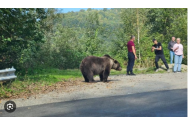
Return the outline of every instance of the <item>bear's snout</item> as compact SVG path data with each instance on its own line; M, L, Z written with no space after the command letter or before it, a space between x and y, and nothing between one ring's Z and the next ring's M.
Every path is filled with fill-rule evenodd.
M120 67L116 70L121 71L123 69Z

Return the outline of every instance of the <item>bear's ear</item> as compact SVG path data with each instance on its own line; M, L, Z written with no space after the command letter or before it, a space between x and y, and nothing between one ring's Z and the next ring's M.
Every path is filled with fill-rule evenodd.
M109 58L112 58L107 54L103 55Z
M118 61L116 60L114 60L114 63L118 63Z

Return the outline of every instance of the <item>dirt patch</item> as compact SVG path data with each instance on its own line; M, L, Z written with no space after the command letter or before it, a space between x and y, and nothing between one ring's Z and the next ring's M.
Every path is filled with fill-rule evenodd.
M19 94L11 93L7 93L7 98L1 98L0 100L3 99L11 99L9 100L14 99L20 98L29 99L30 97L34 97L37 98L37 96L41 94L45 94L50 92L54 92L54 91L58 93L63 91L64 92L68 93L73 91L87 88L92 88L92 87L94 83L87 83L83 81L83 78L77 78L75 79L69 79L68 81L64 81L58 82L54 84L50 85L46 85L42 86L39 84L31 83L33 84L28 85L24 90L24 92L20 92ZM98 78L96 82L99 82ZM112 83L112 81L107 82L110 83ZM110 81L110 78L109 79Z
M11 93L7 93L7 98L3 98L6 99L11 99L22 98L27 99L31 97L32 96L38 97L37 96L37 95L42 94L48 93L54 91L63 91L61 90L68 92L70 92L72 87L75 86L83 86L88 84L84 82L81 82L83 81L79 78L77 79L71 79L67 81L64 81L58 82L54 84L50 85L46 85L42 86L39 84L37 84L33 83L29 85L25 88L24 92L20 92L19 94ZM2 97L1 99L3 99Z

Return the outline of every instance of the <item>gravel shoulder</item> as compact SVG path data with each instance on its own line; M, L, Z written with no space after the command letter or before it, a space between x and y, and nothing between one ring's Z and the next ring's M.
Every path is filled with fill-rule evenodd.
M16 103L17 107L21 107L37 105L52 103L57 102L62 102L76 100L93 98L106 97L121 95L128 95L138 93L151 92L164 90L183 89L187 88L187 72L182 72L184 73L173 73L151 74L142 74L134 76L119 75L113 76L109 76L109 82L107 83L100 82L98 77L93 78L98 82L96 83L87 83L83 82L83 79L80 79L77 83L67 87L61 87L58 89L48 93L42 94L34 95L28 98L26 98L10 99ZM4 109L4 103L9 100L5 99L4 100L0 100L0 109Z

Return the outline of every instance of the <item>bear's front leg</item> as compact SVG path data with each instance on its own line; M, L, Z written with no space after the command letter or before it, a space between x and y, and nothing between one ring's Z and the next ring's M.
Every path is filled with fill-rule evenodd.
M101 73L100 75L99 73L100 81L103 81L103 73Z
M104 73L103 74L103 82L107 82L107 79L110 73L110 70L109 69L105 69Z

